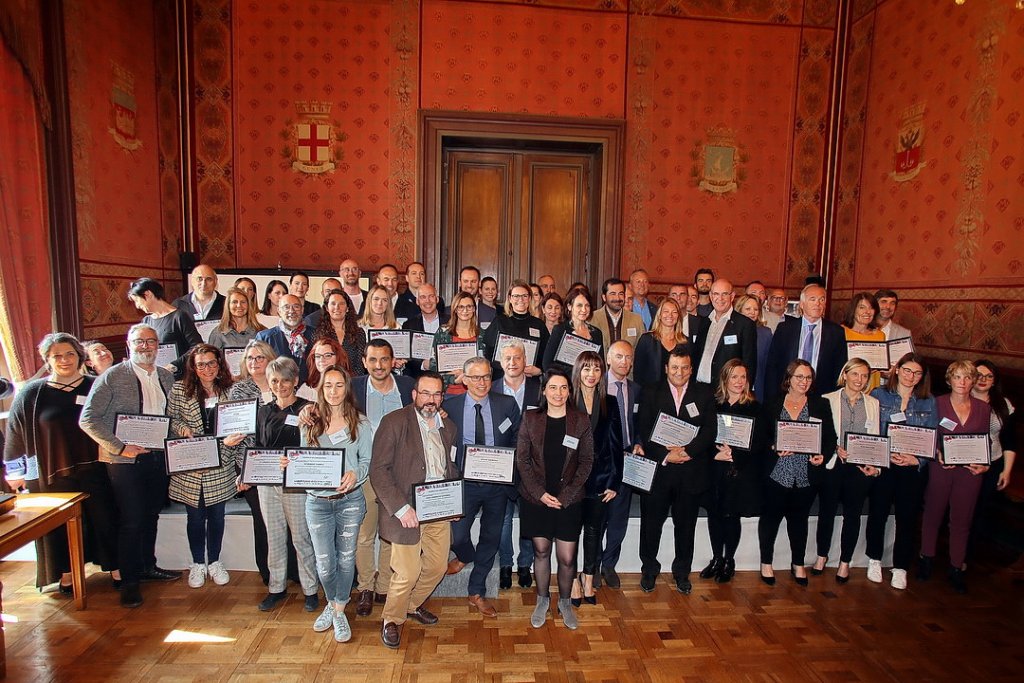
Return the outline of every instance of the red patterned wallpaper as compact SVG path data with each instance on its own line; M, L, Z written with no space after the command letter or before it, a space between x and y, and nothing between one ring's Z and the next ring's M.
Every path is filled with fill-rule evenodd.
M389 103L391 2L355 2L299 1L274 3L240 2L234 6L233 71L235 158L234 186L238 229L238 267L267 267L279 263L294 267L333 269L346 255L356 255L364 269L389 260ZM316 101L331 105L323 124L334 126L336 171L312 176L293 170L289 148L294 127L302 119L296 103Z
M647 208L649 229L644 259L653 281L689 280L699 266L710 265L739 283L758 277L772 283L781 282L785 257L785 234L789 211L788 183L800 30L795 28L700 22L657 17L654 29L655 48L650 113L645 115L652 132ZM692 173L697 162L694 157L707 141L710 128L727 129L745 159L739 165L739 190L719 196L700 190Z
M624 109L627 23L625 14L509 6L439 0L423 0L421 105L428 109L527 113L549 115L622 117Z

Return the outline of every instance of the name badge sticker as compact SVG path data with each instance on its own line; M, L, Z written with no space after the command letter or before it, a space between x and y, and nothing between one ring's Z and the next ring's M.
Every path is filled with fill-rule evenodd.
M637 329L634 327L629 327L631 328L627 328L627 336L632 337L636 337L637 335Z
M529 331L530 336L539 338L540 336L540 330L535 328L530 328Z
M699 411L695 403L692 402L685 405L688 414L691 418L695 418L699 415Z
M639 405L638 403L633 405L633 414L638 413L639 409Z
M945 417L940 421L940 426L941 426L950 431L955 431L958 424L949 418Z
M77 405L84 406L86 402L87 396L84 396L80 395L75 397L75 404Z
M724 340L724 345L734 345L738 343L737 335L733 334L731 335L725 335Z
M574 449L578 448L579 443L579 439L570 435L566 435L563 440L562 444L566 447Z
M285 420L285 424L288 426L295 426L295 427L299 426L299 419L297 415L288 415Z
M341 443L344 439L345 435L344 431L340 431L329 435L328 437L332 444L336 444Z
M904 411L893 413L890 417L890 422L895 423L902 423L906 421L906 417Z
M197 321L202 321L203 317L202 313L197 313L195 314L194 315L194 320Z
M821 423L822 421L820 418L809 416L809 422L814 423Z
M450 449L450 459L452 463L456 462L457 449L455 445L453 445Z
M218 397L210 397L205 400L205 406L207 409L216 407L218 404Z
M503 434L508 431L508 430L512 425L510 418L506 418L499 426L499 431Z

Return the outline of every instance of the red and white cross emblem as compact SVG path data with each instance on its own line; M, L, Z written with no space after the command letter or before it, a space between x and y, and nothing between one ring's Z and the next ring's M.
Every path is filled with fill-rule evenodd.
M297 152L298 160L304 162L326 162L330 159L331 126L319 124L297 124Z

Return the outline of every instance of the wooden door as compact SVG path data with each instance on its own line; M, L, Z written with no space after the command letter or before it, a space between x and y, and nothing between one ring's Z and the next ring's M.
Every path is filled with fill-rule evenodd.
M491 275L497 279L502 298L509 282L517 277L531 282L546 274L554 275L559 291L564 292L570 283L578 279L594 287L590 280L593 271L591 246L597 237L594 223L592 191L595 160L591 155L509 151L483 151L452 149L444 154L444 176L446 185L442 207L442 269L445 274L442 288L450 300L460 268L465 265L476 265L484 276Z

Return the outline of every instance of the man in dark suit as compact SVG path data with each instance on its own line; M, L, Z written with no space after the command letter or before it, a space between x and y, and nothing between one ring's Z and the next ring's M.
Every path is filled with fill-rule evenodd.
M670 510L673 518L675 553L672 570L677 590L685 595L690 593L692 585L688 577L692 563L695 531L701 495L710 487L710 473L717 430L716 407L712 390L691 380L693 368L688 346L680 345L671 351L666 366L666 378L653 386L645 388L645 397L640 409L639 429L642 436L644 455L659 462L650 493L642 495L640 553L642 565L641 590L652 593L661 566L657 558L663 526ZM698 431L688 444L665 446L650 439L662 413L697 427Z
M367 416L374 430L378 429L383 417L410 404L415 381L410 377L393 374L394 362L393 349L387 341L380 339L369 340L365 348L362 362L368 374L351 378L351 390L358 410ZM371 483L367 481L362 487L367 509L359 530L356 554L357 583L358 598L356 612L358 616L370 616L375 600L382 604L386 598L391 578L391 544L382 538L377 543L379 528L377 497Z
M456 427L452 421L441 417L438 411L444 394L443 381L437 373L427 372L418 379L413 394L413 403L384 417L375 433L369 478L378 496L379 525L381 536L392 543L391 565L393 573L384 608L381 638L386 647L397 648L400 644L402 626L408 617L428 626L437 623L438 618L423 606L444 575L451 540L450 523L445 521L419 523L412 495L414 486L426 482L457 478L458 472L449 455L456 441Z
M218 280L216 272L209 266L201 264L194 268L190 276L192 292L176 299L172 302L173 306L188 313L197 322L212 320L220 320L223 313L226 297L217 291Z
M835 389L843 366L847 360L845 334L841 326L824 318L827 302L826 290L819 284L806 285L800 295L801 318L786 316L778 325L769 348L764 388L767 400L781 392L780 386L788 364L798 358L808 361L815 368L815 381L811 393L817 397Z
M621 442L625 450L633 450L634 446L642 442L636 426L642 391L640 385L629 378L633 363L633 346L626 341L620 339L609 347L606 357L608 367L607 380L608 394L616 397L619 406L622 429ZM615 569L627 529L632 499L633 488L628 484L620 483L617 494L608 504L606 519L605 543L601 556L601 571L599 575L610 588L620 588L620 581ZM617 471L622 472L623 456L621 452L615 454Z
M435 334L439 328L448 322L448 317L439 305L440 301L433 285L424 283L419 285L416 298L417 314L408 318L401 327L406 330ZM414 359L407 363L404 370L406 374L414 378L418 376L429 367L430 358L426 359Z
M474 565L469 580L469 601L484 617L497 617L497 612L486 596L486 578L493 566L499 543L507 502L514 491L510 480L508 484L467 481L465 485L464 516L452 523L452 546L455 556L448 564L447 574L457 574L471 561ZM467 393L451 397L444 401L443 408L456 426L456 463L459 470L465 472L467 446L476 445L515 448L521 416L514 398L491 392L491 363L482 356L467 360L463 367L463 380ZM475 550L470 535L472 525L478 512L480 516L479 539Z
M756 328L750 319L734 311L732 305L734 298L732 283L724 279L718 279L712 285L710 295L713 308L709 316L697 318L698 330L690 336L694 351L693 360L696 382L717 388L719 373L726 362L735 358L739 359L746 365L749 380L752 384L757 364L756 341Z

